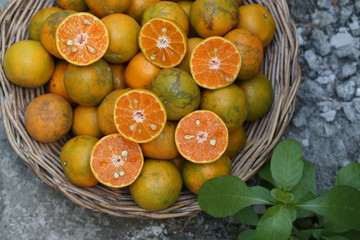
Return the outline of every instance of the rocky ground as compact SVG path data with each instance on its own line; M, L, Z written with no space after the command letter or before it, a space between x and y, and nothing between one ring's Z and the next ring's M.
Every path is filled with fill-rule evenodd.
M302 69L302 83L297 96L296 109L293 118L285 133L283 138L294 138L302 143L305 158L315 164L317 168L320 190L331 187L336 172L340 167L352 162L360 162L360 59L360 0L287 0L290 10L299 33L300 43L300 61ZM240 227L232 218L216 219L202 213L192 218L182 218L163 220L144 220L119 218L89 210L74 204L60 193L46 185L27 168L12 150L5 136L2 124L0 130L0 154L1 158L0 179L0 239L55 239L172 239L235 239ZM8 0L0 0L0 7Z

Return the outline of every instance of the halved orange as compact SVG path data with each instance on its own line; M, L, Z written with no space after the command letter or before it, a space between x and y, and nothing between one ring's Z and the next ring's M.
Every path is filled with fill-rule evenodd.
M173 67L179 64L185 56L187 48L187 37L183 29L175 22L171 20L163 18L157 17L150 20L144 24L140 30L139 37L139 46L141 50L147 59L152 63L162 68L168 68Z
M151 91L143 89L133 89L119 96L115 103L114 118L115 125L119 133L126 138L137 143L146 143L156 138L161 133L165 126L167 118L166 111L161 100L153 93Z
M181 119L178 124L175 133L175 143L181 155L188 160L195 163L206 163L213 162L220 158L227 148L228 142L228 131L226 126L222 119L219 116L212 112L207 110L198 110L190 113Z
M236 46L232 42L222 37L214 36L205 39L195 47L190 58L190 71L196 83L202 87L209 89L218 89L229 85L234 82L239 73L241 67L242 61L240 53Z
M117 188L128 186L136 180L142 169L144 163L144 159L139 144L126 139L119 134L110 134L100 139L94 146L91 153L90 164L91 169L96 179L101 183L107 186Z
M66 17L59 25L56 31L56 47L62 57L69 62L75 65L82 66L86 66L99 60L105 53L108 47L109 43L108 31L107 31L106 27L100 19L90 13L80 12Z

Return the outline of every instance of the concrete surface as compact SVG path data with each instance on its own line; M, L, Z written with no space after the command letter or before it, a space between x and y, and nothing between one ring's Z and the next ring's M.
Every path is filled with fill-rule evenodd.
M297 106L293 119L283 138L293 138L302 142L305 158L315 164L317 168L320 189L325 189L331 186L336 172L340 167L352 162L360 162L360 124L360 27L359 23L360 9L360 1L356 0L288 0L289 7L300 34L300 58L303 74L303 82L297 96ZM0 179L0 240L23 239L50 239L54 240L65 239L235 239L240 227L232 218L216 219L202 213L192 218L181 218L162 220L142 220L119 218L89 210L74 204L60 193L46 185L27 168L12 150L4 133L3 127L0 123L0 154L1 158ZM0 0L0 7L9 0Z

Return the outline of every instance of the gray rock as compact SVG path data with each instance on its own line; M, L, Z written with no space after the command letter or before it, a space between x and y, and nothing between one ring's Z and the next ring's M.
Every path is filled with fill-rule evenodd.
M353 36L360 36L360 25L359 20L357 16L353 15L351 19L351 21L348 25L351 32Z
M339 21L341 25L344 25L349 19L353 13L354 10L352 6L346 6L348 7L344 7L341 9Z
M319 29L314 29L312 32L312 38L314 42L314 46L316 47L317 52L320 56L324 56L330 53L331 48L328 37L324 32L323 30Z
M341 77L343 78L347 78L356 73L357 69L358 62L357 64L357 62L353 62L351 63L347 63L343 65L341 72Z
M328 111L321 113L320 116L324 118L327 122L332 122L336 119L335 118L337 111L333 110L328 110Z
M355 82L350 80L349 81L343 82L336 86L336 90L338 97L342 99L343 100L347 101L351 101L355 94L356 86Z
M330 25L336 22L338 19L337 20L338 15L330 11L319 11L315 10L315 11L312 15L311 13L312 23L320 27L325 27Z
M330 40L330 44L336 48L341 48L347 46L351 46L354 40L353 36L349 33L348 32L346 28L342 27L343 28L340 28L338 33L336 35L332 36Z
M331 84L331 86L334 82L336 78L335 74L331 71L327 70L329 71L325 71L321 73L323 74L318 77L318 79L317 77L315 81L320 84L325 84L323 85Z
M358 114L356 108L355 109L355 104L352 102L348 102L343 104L343 110L345 114L345 116L350 122L354 122L360 120L360 114Z
M310 69L317 70L320 66L320 59L315 53L312 49L309 49L308 51L307 49L304 55L306 61Z

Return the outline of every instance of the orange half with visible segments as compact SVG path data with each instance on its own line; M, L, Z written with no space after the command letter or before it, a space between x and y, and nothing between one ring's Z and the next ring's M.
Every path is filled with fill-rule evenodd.
M228 131L226 126L222 119L219 116L212 112L207 110L198 110L188 114L179 121L175 133L175 143L181 155L188 160L195 163L206 163L213 162L220 158L227 148L228 142Z
M136 180L142 169L144 162L143 156L139 144L126 139L119 134L111 134L102 138L96 143L91 152L90 165L92 171L96 179L101 183L107 186L117 188L128 186Z
M119 96L115 103L114 118L115 125L119 133L126 138L137 143L146 143L158 137L164 128L166 123L167 117L165 108L162 102L155 94L148 90L142 89L133 89Z
M59 25L56 31L56 46L61 56L70 63L80 66L86 66L99 60L105 53L108 47L109 43L108 31L107 31L106 27L100 19L89 13L80 12L78 13L72 14L64 19Z

